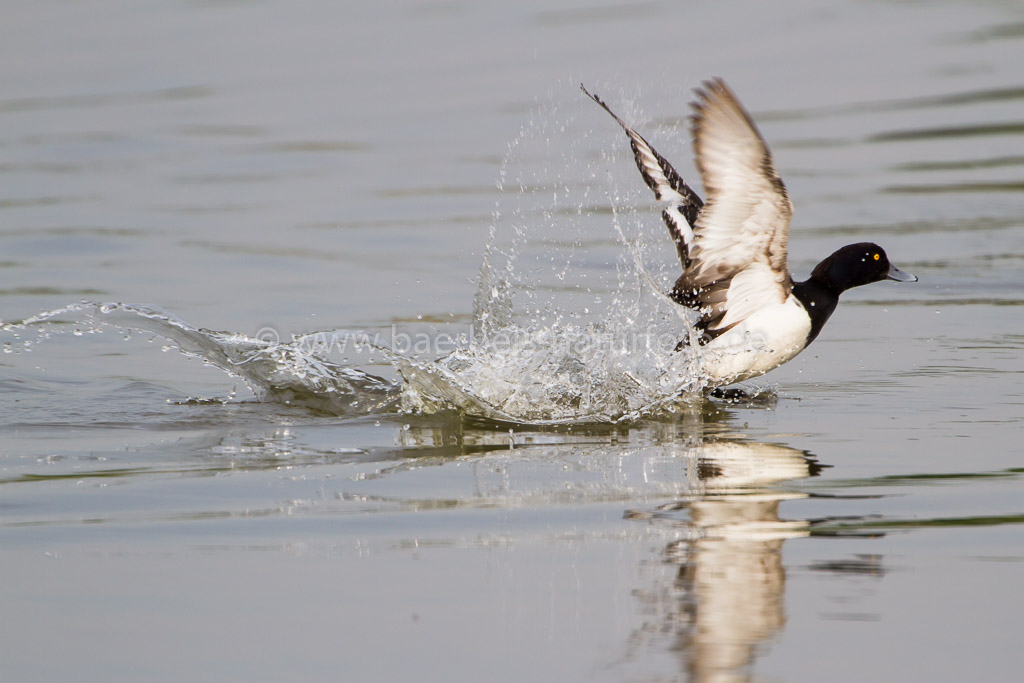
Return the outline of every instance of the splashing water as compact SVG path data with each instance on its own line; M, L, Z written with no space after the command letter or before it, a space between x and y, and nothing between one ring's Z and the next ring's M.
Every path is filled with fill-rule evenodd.
M70 329L76 336L101 330L105 326L112 326L130 335L131 331L149 332L171 341L184 355L198 359L243 380L259 399L304 406L336 414L373 413L394 409L398 405L399 393L394 384L356 368L329 362L321 353L325 340L351 338L357 343L372 343L365 335L344 330L298 336L287 342L197 328L156 307L121 303L99 303L83 302L33 316L23 321L0 326L1 332L19 332L34 327L40 341L54 333Z
M582 109L577 102L551 103L538 108L511 146L499 176L499 189L512 188L503 195L494 216L474 304L475 329L481 333L473 344L433 363L399 370L407 385L402 404L408 409L430 410L445 402L492 419L533 422L622 421L670 410L707 385L699 370L699 356L692 345L676 351L680 341L688 339L692 324L684 310L664 295L678 274L678 259L642 182L630 175L629 191L619 191L610 180L609 169L631 168L629 150L613 127L603 128L597 148L621 152L620 158L590 157L579 149L587 137L585 126L574 119Z
M398 410L422 412L457 410L474 417L516 423L622 422L674 410L707 386L699 371L700 357L692 343L677 351L680 340L689 339L690 323L683 310L664 295L679 267L670 240L660 232L660 221L638 182L619 192L610 179L609 168L628 168L625 158L587 157L576 149L587 138L586 127L574 122L574 115L584 110L580 102L552 103L538 107L510 148L497 185L502 194L494 215L474 303L474 334L449 355L432 362L410 358L361 333L344 329L300 335L284 341L199 329L158 308L120 303L79 303L0 327L5 334L35 328L41 339L70 321L76 334L112 325L128 332L141 329L170 340L180 351L242 379L259 399L301 405L336 414L363 414ZM402 381L393 382L327 359L325 340L351 342L379 352L393 365ZM609 126L596 147L629 153Z

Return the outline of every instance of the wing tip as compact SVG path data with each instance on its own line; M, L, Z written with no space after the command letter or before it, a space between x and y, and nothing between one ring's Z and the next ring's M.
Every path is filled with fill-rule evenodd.
M582 82L579 84L582 92L588 96L591 99L600 105L604 106L604 104L600 98L596 95L590 92L585 86Z
M632 130L626 122L619 117L602 98L586 89L582 82L580 85L581 90L593 101L607 112L628 134L632 135Z
M691 132L695 138L700 130L709 110L720 104L729 105L736 107L745 114L743 108L738 99L723 78L715 76L702 82L702 85L693 90L696 98L690 105L694 112L689 116Z

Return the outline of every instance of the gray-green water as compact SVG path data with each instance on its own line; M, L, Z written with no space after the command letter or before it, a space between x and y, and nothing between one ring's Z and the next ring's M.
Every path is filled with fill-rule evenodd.
M393 338L466 333L489 229L523 229L519 274L544 295L599 312L616 294L626 245L642 235L647 265L672 267L671 248L619 130L576 89L582 80L615 104L689 178L695 178L683 123L691 88L712 74L726 77L758 121L796 205L789 262L798 278L840 244L871 239L922 281L914 285L879 284L849 292L813 347L760 382L768 395L754 405L682 403L673 416L616 426L515 428L447 415L332 415L280 400L256 401L243 382L193 359L141 328L63 324L46 332L5 329L0 367L0 672L2 680L562 680L811 681L1016 679L1024 608L1024 451L1021 447L1024 263L1024 12L1015 2L598 4L127 2L21 4L5 8L0 50L0 317L14 322L85 299L156 305L194 326L252 336L347 329ZM391 378L383 358L347 360Z

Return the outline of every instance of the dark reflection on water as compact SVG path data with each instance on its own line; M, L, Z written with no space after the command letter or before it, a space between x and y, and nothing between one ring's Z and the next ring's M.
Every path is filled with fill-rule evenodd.
M876 134L869 138L868 142L885 142L919 140L926 140L932 138L964 138L976 136L987 136L992 135L999 136L1012 135L1024 133L1024 123L1010 122L1008 123L991 123L972 125L896 131Z
M72 95L45 97L0 98L0 112L28 111L46 109L54 109L61 110L154 102L155 101L194 99L208 97L214 94L211 89L203 86L180 86L157 90L115 93Z
M1019 192L1024 190L1024 182L978 182L974 183L914 185L893 185L883 188L882 192L898 194L925 194L982 193L1005 192Z

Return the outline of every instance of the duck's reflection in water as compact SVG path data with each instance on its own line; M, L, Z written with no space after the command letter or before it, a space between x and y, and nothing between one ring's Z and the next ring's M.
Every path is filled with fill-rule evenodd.
M632 637L631 656L640 658L649 647L677 652L688 681L733 682L750 680L749 671L761 646L781 630L785 622L784 595L786 578L781 553L784 540L810 534L810 523L804 520L782 520L779 516L780 502L806 495L786 490L778 484L818 474L821 466L806 452L776 445L712 440L695 446L692 456L698 472L692 496L650 511L628 511L628 517L671 526L686 536L667 545L663 560L676 569L671 584L637 594L649 619Z
M818 474L823 467L809 453L786 446L737 440L704 414L690 421L619 433L590 430L525 434L469 429L453 432L412 428L403 432L403 445L435 454L454 448L455 459L416 458L408 463L445 465L460 461L471 466L471 486L445 504L526 507L533 505L623 502L626 519L636 523L636 539L663 538L654 557L640 566L640 580L632 586L639 624L627 639L624 656L614 656L608 667L625 678L656 678L666 670L681 670L683 680L705 683L749 681L758 650L782 631L785 621L785 573L781 553L784 540L811 535L811 521L780 519L780 503L808 496L790 483ZM407 466L404 462L381 474L394 477ZM414 501L420 507L431 501Z

